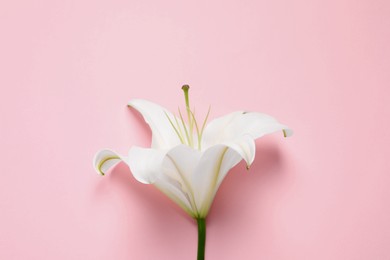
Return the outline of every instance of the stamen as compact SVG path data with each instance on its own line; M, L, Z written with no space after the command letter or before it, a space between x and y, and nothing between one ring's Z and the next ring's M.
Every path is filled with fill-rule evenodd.
M192 118L195 125L198 139L198 148L200 151L201 147L201 143L200 134L197 122L195 118L195 116L193 112L191 111Z
M187 138L187 144L192 147L191 139L190 139L188 131L182 115L180 110L179 108L179 113L183 128L184 128L185 134Z
M174 116L175 122L176 122L176 126L179 131L180 136L183 137L183 133L179 123L176 116ZM185 143L183 142L182 142L183 144ZM178 109L179 111L179 108Z
M174 130L179 138L182 144L184 144L184 141L181 135L177 129L168 115L164 110L164 112L165 114ZM176 121L176 116L175 119Z
M192 134L193 132L193 130L196 119L195 116L195 108L192 109L194 110L190 110L191 115L191 119L190 130ZM193 141L193 137L192 135L192 139Z
M210 113L211 107L210 105L206 116L202 125L202 128L199 135L198 136L198 140L200 140L199 143L199 150L201 150L201 141L203 134L206 124L207 121Z
M190 108L189 97L188 93L189 87L188 85L183 85L182 88L185 96L186 108L188 120L188 126L185 122L182 114L180 108L178 108L178 112L180 117L180 121L179 122L178 117L174 116L174 122L164 110L164 112L170 124L174 130L176 134L180 140L180 142L194 148L194 138L197 137L197 148L201 151L201 144L202 138L206 123L208 119L210 113L211 107L209 107L207 114L200 129L195 116L195 109L192 111ZM195 127L196 131L196 137L193 133ZM181 120L181 125L179 124Z

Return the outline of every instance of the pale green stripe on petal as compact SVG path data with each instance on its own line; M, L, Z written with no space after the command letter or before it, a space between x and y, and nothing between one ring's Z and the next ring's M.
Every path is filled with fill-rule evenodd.
M105 149L96 153L96 154L93 160L93 165L97 173L102 174L100 175L105 175L108 170L121 161L122 161L122 159L116 152L106 149Z
M191 178L194 171L201 157L201 152L198 150L185 145L179 145L169 151L164 159L163 163L162 168L163 175L171 179L176 180L180 184L180 188L186 196L191 207L194 212L198 211L197 210L196 204L194 199L195 195L192 185Z
M153 183L159 190L167 196L175 203L179 206L187 213L192 217L196 217L196 212L192 207L189 196L182 190L181 185L178 181L165 175L162 175Z
M203 217L207 216L209 210L219 186L229 170L242 160L242 158L236 151L225 145L220 144L211 147L204 152L195 170L192 174L192 178L191 178L194 191L196 204L199 211L199 217Z

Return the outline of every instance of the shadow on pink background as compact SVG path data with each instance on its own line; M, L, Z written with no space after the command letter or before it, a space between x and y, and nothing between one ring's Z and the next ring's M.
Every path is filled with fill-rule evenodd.
M137 182L124 164L120 164L102 179L92 168L92 155L101 148L109 147L125 155L132 145L150 146L150 132L140 117L125 106L130 98L146 98L175 111L183 103L181 85L190 83L192 102L200 112L212 106L212 118L241 108L271 114L294 129L295 135L287 140L276 134L257 140L257 159L248 173L242 163L232 170L219 190L208 219L206 259L320 259L390 259L389 153L390 83L390 5L388 1L184 1L4 1L0 3L0 85L1 89L0 116L0 152L2 176L0 183L0 259L196 259L197 228L194 221L154 188Z

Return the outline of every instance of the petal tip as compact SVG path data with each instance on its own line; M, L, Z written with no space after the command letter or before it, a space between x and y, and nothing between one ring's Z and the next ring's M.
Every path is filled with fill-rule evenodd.
M290 129L287 128L282 130L283 131L283 135L285 138L289 137L293 135L293 131Z
M137 102L138 104L141 100L141 102L145 102L147 100L137 99L132 99L127 102L127 106L131 108L135 108L136 110Z
M102 150L95 154L95 156L93 160L93 166L98 175L104 176L107 171L113 166L117 164L118 162L122 160L121 157L114 152L107 149Z

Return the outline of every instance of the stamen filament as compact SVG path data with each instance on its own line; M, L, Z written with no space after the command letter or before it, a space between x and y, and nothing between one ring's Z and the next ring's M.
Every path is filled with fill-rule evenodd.
M195 125L198 139L198 149L200 150L201 143L200 134L197 122L195 118L195 116L193 112L191 110L191 116L192 114L193 121Z
M180 117L185 133L185 134L187 138L187 144L192 147L191 140L190 140L188 131L186 126L182 115L180 110L179 108L179 113Z
M182 144L184 144L184 141L182 137L175 126L170 118L166 112L164 111L165 114L174 130L179 138ZM176 116L175 119L177 122Z
M203 134L206 124L207 121L210 113L211 107L210 105L206 116L202 125L202 128L198 137L198 140L200 140L199 143L199 150L201 150L201 141Z
M176 116L174 116L175 122L176 122L176 126L179 131L181 137L183 137L183 132L182 131L179 123ZM183 142L182 142L183 144L185 143Z
M185 96L186 108L188 120L188 126L186 123L181 112L180 108L178 108L179 118L176 116L174 116L174 122L171 118L164 110L164 112L170 124L174 130L179 139L181 143L189 146L194 148L194 139L197 138L197 150L201 150L203 131L204 133L206 123L208 119L211 109L210 105L206 116L204 120L201 128L200 129L195 116L195 109L191 110L189 100L189 85L183 85L182 88ZM196 137L194 134L194 127L196 131ZM181 125L179 124L181 120ZM180 121L178 120L180 117Z

